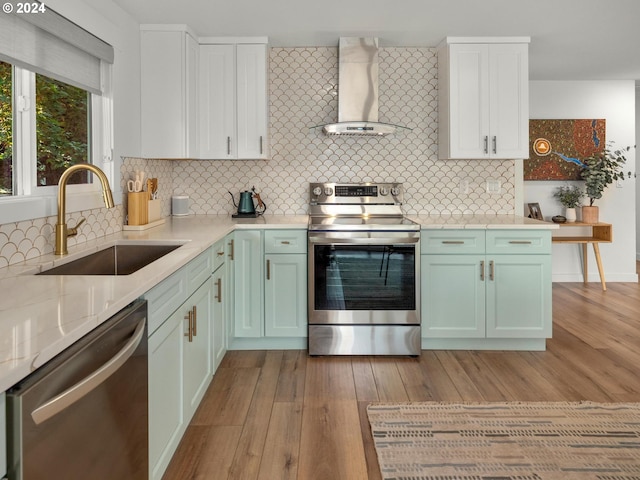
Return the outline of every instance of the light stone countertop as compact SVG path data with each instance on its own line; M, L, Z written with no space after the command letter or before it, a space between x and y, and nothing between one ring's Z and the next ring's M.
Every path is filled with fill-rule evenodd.
M236 229L264 228L269 229L307 229L308 216L286 216L268 215L254 219L233 220L227 215L168 217L165 224L143 231L124 231L70 248L67 256L59 258L52 254L0 269L0 392L4 391L22 379L146 292L229 233ZM61 264L117 243L137 240L164 242L185 241L184 245L131 275L114 276L37 276L33 273Z
M267 215L254 219L232 219L227 215L168 217L165 224L143 231L124 231L70 248L70 254L61 259L52 254L0 269L0 392L4 391L22 379L146 292L229 233L237 229L306 229L308 222L307 215ZM37 276L33 274L117 243L138 240L157 242L185 242L182 246L133 274L124 276ZM445 228L475 228L554 229L557 225L512 215L408 216L426 229Z
M453 214L451 215L407 215L408 218L421 225L421 229L518 229L559 229L558 224L541 221L522 216L512 215L489 215Z

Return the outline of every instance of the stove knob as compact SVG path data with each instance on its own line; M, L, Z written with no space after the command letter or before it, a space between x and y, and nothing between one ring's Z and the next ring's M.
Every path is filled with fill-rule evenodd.
M380 194L383 196L387 196L389 192L387 188L385 187L381 187L380 190Z
M397 197L400 193L400 189L397 187L392 187L391 190L391 194L395 197Z
M327 196L329 196L333 195L333 189L330 187L325 187L324 190L324 194Z
M322 194L322 190L321 187L317 186L315 187L314 187L312 191L313 195L318 196Z

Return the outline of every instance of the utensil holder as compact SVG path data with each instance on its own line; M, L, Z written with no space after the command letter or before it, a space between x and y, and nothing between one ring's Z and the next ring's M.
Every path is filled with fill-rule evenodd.
M130 192L128 195L128 225L144 225L148 223L149 219L148 205L149 201L147 192Z
M148 200L148 221L153 222L161 218L161 204L159 199L154 200Z

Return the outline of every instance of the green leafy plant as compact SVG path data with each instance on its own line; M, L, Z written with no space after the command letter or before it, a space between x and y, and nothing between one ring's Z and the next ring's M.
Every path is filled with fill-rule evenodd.
M564 207L569 208L576 208L581 205L581 200L585 195L584 191L579 187L575 185L565 185L560 187L555 191L553 195Z
M589 199L589 206L593 206L595 200L602 198L604 190L615 181L620 180L634 176L630 171L626 173L622 170L627 160L626 155L632 147L628 146L621 149L614 149L612 143L609 143L602 152L594 154L583 161L583 168L581 171L581 177L585 182L586 195Z

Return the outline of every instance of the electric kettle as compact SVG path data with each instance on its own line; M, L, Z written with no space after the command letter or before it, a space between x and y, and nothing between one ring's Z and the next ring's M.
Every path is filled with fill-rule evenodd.
M255 187L253 187L251 191L248 190L240 192L239 200L237 204L232 193L228 192L231 196L234 207L237 209L237 213L232 215L233 218L254 218L264 213L266 206L260 198L259 194L255 192ZM258 199L258 207L261 211L257 211L252 198Z

